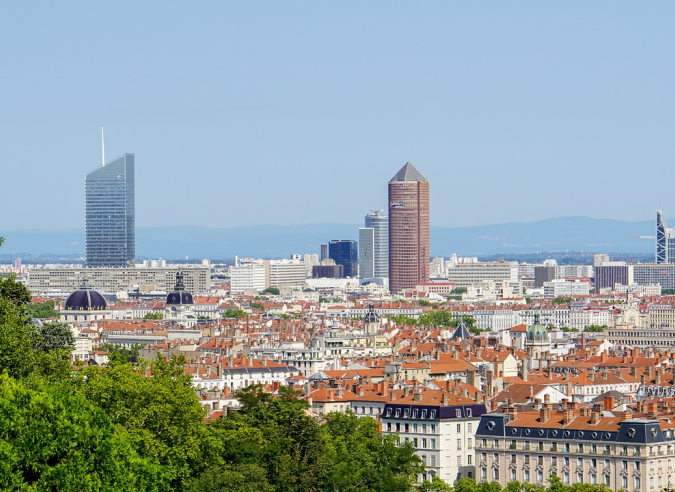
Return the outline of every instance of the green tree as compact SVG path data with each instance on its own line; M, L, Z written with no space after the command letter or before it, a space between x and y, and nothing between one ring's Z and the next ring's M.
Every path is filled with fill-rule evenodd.
M419 324L419 322L417 319L404 315L394 315L390 317L390 320L400 326L403 325L408 325L415 326Z
M205 413L190 383L190 377L183 371L184 357L179 357L167 362L159 356L150 366L151 378L145 375L146 368L142 366L135 367L128 364L113 365L104 369L90 367L82 370L78 382L85 396L105 412L114 425L124 429L131 443L141 457L162 468L163 477L176 489L183 489L187 487L192 477L200 473L208 463L204 460L205 428L202 422Z
M432 480L425 480L419 485L415 488L419 492L425 492L448 491L452 491L453 487L442 480L438 476L433 476Z
M607 325L588 325L584 330L584 332L603 332L607 327Z
M138 357L139 355L141 346L139 344L135 344L130 348L128 349L120 345L108 344L101 344L98 349L108 353L109 364L110 366L128 363L132 357Z
M42 303L31 303L28 307L28 311L29 315L33 318L41 319L48 318L55 318L59 317L59 313L54 309L55 307L54 301L48 300Z
M309 404L304 400L297 399L299 393L284 387L279 388L279 396L273 398L263 390L262 386L256 385L240 391L237 396L243 404L240 416L229 414L226 419L234 419L238 423L259 430L265 441L258 463L266 469L268 482L281 492L321 490L323 471L326 464L324 460L325 442L322 430L317 421L305 414Z
M13 274L0 280L0 297L1 297L7 300L11 303L18 306L24 306L29 303L30 303L32 296L30 292L24 284L16 281L16 275Z
M255 464L240 464L236 465L215 466L206 470L196 479L191 484L189 488L189 492L274 492L274 487L267 481L265 469Z
M44 324L36 330L37 340L35 344L35 348L45 353L63 351L69 356L75 346L75 339L71 327L67 323L57 322Z
M36 370L37 354L33 349L33 345L36 338L36 329L27 313L25 306L30 300L30 294L26 295L21 289L22 285L11 285L16 283L12 276L0 281L0 372L6 371L9 376L19 379L25 378Z
M162 478L158 468L139 456L128 441L128 435L116 428L101 409L97 408L66 384L48 385L44 383L32 384L31 388L5 375L0 375L0 434L2 438L0 449L0 487L4 490L156 490L162 487Z
M330 414L325 423L328 445L326 456L329 466L325 484L322 490L347 492L352 491L409 491L424 467L410 442L399 443L396 435L383 436L379 430L377 422L371 418L358 418L351 412Z
M226 318L235 318L237 319L244 318L248 317L248 313L241 309L237 309L229 308L225 311L224 316Z
M280 295L280 291L279 288L273 287L268 287L262 292L264 293L268 293L274 295Z
M149 312L144 315L143 319L146 320L162 320L165 314L161 311L157 310L158 311Z

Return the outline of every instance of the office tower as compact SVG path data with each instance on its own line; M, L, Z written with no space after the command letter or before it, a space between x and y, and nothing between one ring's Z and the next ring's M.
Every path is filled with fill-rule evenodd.
M135 262L135 209L134 176L134 154L125 154L115 160L91 172L86 176L85 187L85 221L86 267L118 267L133 266Z
M404 289L414 288L417 284L429 282L429 182L409 161L388 183L389 211L389 285L391 292L396 293Z
M389 258L388 217L382 214L383 210L373 210L365 216L365 228L372 228L374 233L373 242L373 277L378 278L384 278L388 277ZM360 275L365 278L365 275Z
M374 269L374 228L359 228L359 274L361 278L375 278Z
M320 247L320 262L324 260L329 258L328 251L328 245L326 244L322 244Z
M557 266L536 266L534 269L534 288L542 288L545 282L549 282L556 279Z
M345 277L350 277L354 278L358 277L358 247L356 241L350 240L333 240L329 242L328 249L329 258L335 261L336 264L344 266L344 273Z
M665 215L661 210L656 210L656 247L655 264L675 263L675 228L668 228Z

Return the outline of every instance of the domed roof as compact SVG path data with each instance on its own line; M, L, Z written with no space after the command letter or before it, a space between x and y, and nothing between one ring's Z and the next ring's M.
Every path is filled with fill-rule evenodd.
M370 301L369 305L369 309L367 313L365 314L363 319L364 323L378 323L380 319L380 317L374 310L374 303Z
M535 313L535 319L534 324L530 326L527 330L526 336L527 340L536 341L545 341L549 339L549 335L547 330L539 322L539 313Z
M64 305L64 310L84 310L88 311L93 310L102 310L107 308L107 303L104 297L99 293L91 288L87 279L84 279L82 286L68 297Z
M183 280L183 273L179 270L176 276L176 284L173 292L169 293L166 299L166 305L191 305L194 303L192 295L189 292L185 291Z

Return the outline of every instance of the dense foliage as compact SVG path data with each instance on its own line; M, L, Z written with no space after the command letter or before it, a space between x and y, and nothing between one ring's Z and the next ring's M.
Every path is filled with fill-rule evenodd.
M55 318L59 316L58 312L55 309L55 305L54 301L48 300L42 303L33 303L29 305L28 310L29 314L34 318L42 319L47 318Z
M146 313L143 318L145 320L162 320L165 314L161 311L157 310L158 311L150 312Z

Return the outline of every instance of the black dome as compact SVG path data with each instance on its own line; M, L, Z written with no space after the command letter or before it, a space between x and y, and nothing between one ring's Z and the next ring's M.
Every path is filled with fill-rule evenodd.
M167 296L166 303L167 305L188 304L193 304L193 300L192 295L188 292L183 291L181 292L177 291L171 293Z
M364 315L364 320L363 318L364 323L374 323L379 322L380 318L380 316L375 312L374 308L374 304L375 303L371 302L369 304L369 308L368 312Z
M169 294L166 299L166 305L184 305L188 304L190 305L194 303L192 295L189 292L185 291L183 280L183 273L179 270L176 276L176 284L173 292Z
M107 302L103 296L89 286L88 280L85 279L80 289L71 294L67 299L64 306L64 310L102 310L107 308Z

